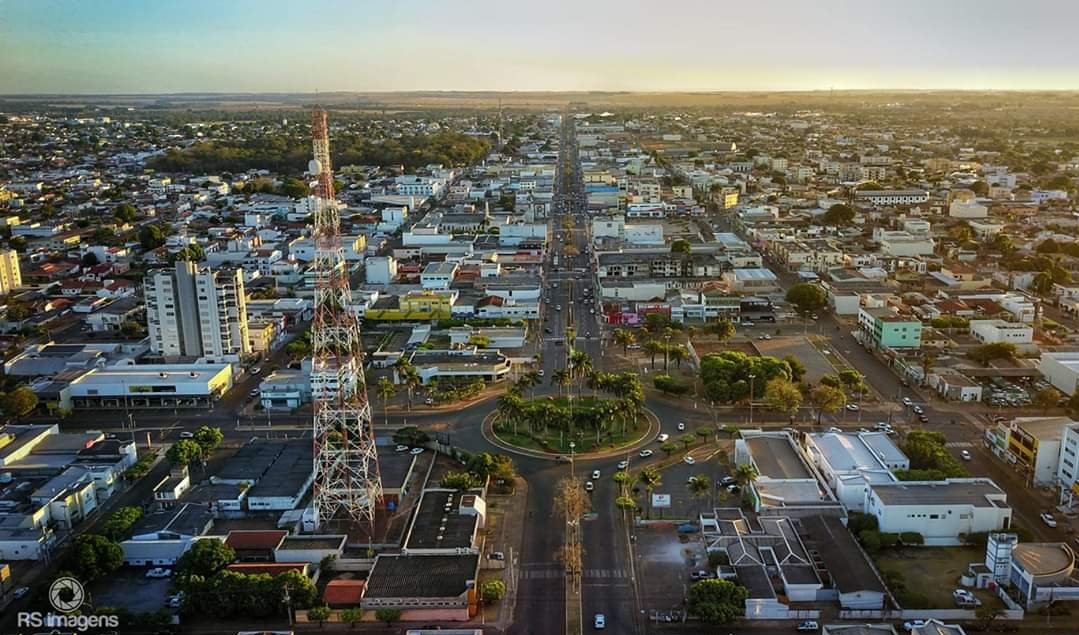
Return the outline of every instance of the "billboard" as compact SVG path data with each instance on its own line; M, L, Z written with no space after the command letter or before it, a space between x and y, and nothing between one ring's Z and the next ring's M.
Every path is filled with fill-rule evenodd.
M671 504L671 495L667 494L652 494L652 508L670 508Z

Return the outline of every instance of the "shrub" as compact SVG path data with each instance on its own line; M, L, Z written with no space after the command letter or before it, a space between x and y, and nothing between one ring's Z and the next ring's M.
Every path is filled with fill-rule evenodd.
M879 526L877 518L873 515L857 512L851 512L848 518L848 527L851 532L856 535L860 534L864 530L876 531Z
M902 532L900 535L900 541L905 545L923 545L925 541L923 535L917 532Z
M653 383L656 388L664 393L676 395L682 395L688 392L690 387L686 384L679 382L670 376L661 374L654 377Z
M709 569L714 569L719 566L724 565L728 565L730 564L728 555L724 552L720 551L708 551L708 563Z
M928 597L922 593L911 591L904 591L896 595L899 603L903 609L928 609L933 607Z
M881 546L881 533L873 530L864 530L858 533L859 540L868 553L874 553L880 550Z
M883 532L879 533L880 543L881 547L888 548L892 548L897 546L899 542L899 533Z

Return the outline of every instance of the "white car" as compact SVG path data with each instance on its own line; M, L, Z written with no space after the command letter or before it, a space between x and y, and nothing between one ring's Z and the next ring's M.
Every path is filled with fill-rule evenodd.
M669 440L670 436L670 435L666 433L662 433L658 435L657 440L658 442L663 443Z
M642 458L646 458L650 457L655 453L651 450L649 449L645 449L640 451L639 456Z
M188 431L181 431L179 435L180 439L190 439L194 438L194 434L192 432Z
M594 615L593 625L595 629L600 630L605 629L605 615L601 613L598 613Z
M151 578L166 578L171 577L172 573L170 569L156 567L147 571L144 577Z
M1051 512L1045 512L1040 514L1040 518L1048 527L1053 528L1057 528L1057 522L1055 518Z
M688 464L686 465L691 465L695 464L695 460L692 456L688 455L686 455L683 459L684 463Z
M796 630L800 632L818 632L820 629L818 622L811 620L807 620L802 622L798 625Z
M912 409L914 413L919 415L924 414L924 409L920 406L914 406Z
M600 478L601 474L600 470L593 470L592 474L592 478L593 480L597 480Z
M905 631L909 632L918 627L924 627L927 621L919 619L904 622L903 627Z
M972 456L970 452L969 451L964 449L960 453L962 459L966 461L970 461L972 460Z
M585 490L591 493L594 489L594 485L592 481L587 481L585 484Z
M539 369L538 373L540 377L546 376L545 375L545 370L543 369Z
M858 404L852 403L848 403L845 407L847 411L856 412L860 410L860 408Z
M904 397L902 400L902 404L907 407L909 407L913 404L912 400L908 397Z
M964 606L980 606L981 602L973 593L965 589L955 589L953 592L953 599L957 605Z
M624 470L628 468L629 462L628 460L621 460L617 465L617 469L620 470Z
M842 429L833 426L828 428L828 432L833 433L842 433Z
M396 445L395 448L395 452L405 452L409 450L409 447L406 445Z
M684 431L686 428L686 424L683 422L678 422L677 427L678 431Z
M415 455L419 455L423 453L425 448L421 448L417 447L412 449L409 454Z

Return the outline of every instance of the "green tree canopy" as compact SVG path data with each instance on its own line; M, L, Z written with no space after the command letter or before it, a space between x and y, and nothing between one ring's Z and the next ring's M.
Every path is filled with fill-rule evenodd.
M705 579L691 585L688 595L688 609L690 613L706 623L716 625L729 623L744 613L744 603L748 595L748 589L729 580L715 579Z
M809 283L799 283L792 286L788 291L785 298L796 310L801 316L807 316L824 308L827 302L827 296L823 288L817 284Z
M197 575L205 578L212 576L236 560L236 553L232 548L216 537L197 541L176 561L175 572L178 577Z
M96 534L82 534L75 539L73 548L69 556L68 567L80 581L89 582L110 575L121 567L123 563L123 551L118 543L102 535Z
M38 404L38 399L34 391L27 387L22 386L3 396L0 406L3 410L5 416L15 418L23 416L34 410Z
M200 447L202 451L202 456L207 457L221 445L224 437L222 430L218 427L207 426L205 425L199 427L194 433L193 439Z
M852 223L856 215L855 210L846 204L840 203L836 203L829 208L821 217L822 222L826 225L835 226L844 226Z
M170 447L166 454L169 461L175 465L190 465L191 463L201 461L204 456L201 446L195 441L191 439L180 439Z

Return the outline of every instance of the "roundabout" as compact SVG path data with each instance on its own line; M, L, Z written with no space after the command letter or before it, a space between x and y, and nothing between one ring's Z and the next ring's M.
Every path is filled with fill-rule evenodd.
M500 413L496 410L491 412L482 420L481 431L484 439L492 445L506 452L537 459L555 461L572 453L576 460L602 459L624 455L636 451L652 442L660 432L660 423L658 417L649 408L643 408L640 415L640 420L634 430L628 430L625 436L615 435L614 440L601 438L601 442L596 444L594 435L582 432L574 435L572 439L567 435L562 435L561 444L553 433L536 437L523 435L519 432L515 435L511 430L500 428ZM542 447L540 441L548 437L553 442ZM524 443L520 441L523 437L527 439Z

